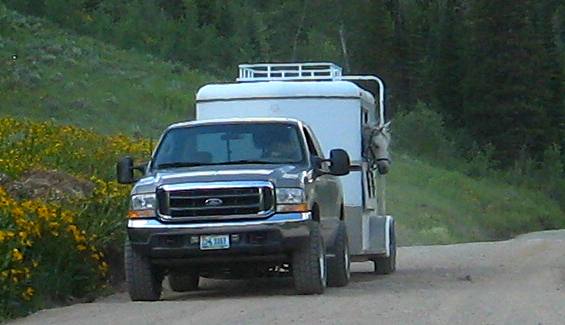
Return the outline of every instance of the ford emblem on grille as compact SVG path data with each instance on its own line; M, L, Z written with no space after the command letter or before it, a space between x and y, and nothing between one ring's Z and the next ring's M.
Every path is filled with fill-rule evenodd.
M207 206L219 206L223 205L224 201L218 198L209 198L203 203Z

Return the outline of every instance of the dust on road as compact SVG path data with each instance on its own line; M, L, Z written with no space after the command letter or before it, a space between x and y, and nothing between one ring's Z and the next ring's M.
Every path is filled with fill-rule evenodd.
M222 281L204 280L200 291L184 294L165 291L162 302L130 302L126 294L122 293L101 299L96 302L42 311L24 319L16 320L13 324L228 324L374 324L378 323L401 324L565 324L565 230L529 234L510 241L436 246L406 247L399 250L397 274L380 277L371 273L372 263L353 263L352 283L344 288L329 288L323 296L295 296L290 279L235 281Z

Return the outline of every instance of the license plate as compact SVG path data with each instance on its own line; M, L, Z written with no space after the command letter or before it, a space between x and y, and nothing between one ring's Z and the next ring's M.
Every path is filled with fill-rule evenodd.
M205 250L226 249L230 247L229 236L227 235L206 235L200 237L200 250Z

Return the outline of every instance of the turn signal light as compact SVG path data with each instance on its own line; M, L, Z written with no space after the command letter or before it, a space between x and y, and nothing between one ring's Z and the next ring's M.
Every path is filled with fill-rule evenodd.
M278 204L277 207L277 212L305 212L309 211L307 203L301 203L299 204Z
M153 210L129 210L128 213L128 218L132 219L143 218L148 218L155 217L155 214Z

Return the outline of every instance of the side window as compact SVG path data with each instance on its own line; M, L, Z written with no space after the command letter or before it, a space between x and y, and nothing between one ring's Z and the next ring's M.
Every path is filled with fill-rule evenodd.
M310 154L320 157L323 157L317 149L315 144L311 136L309 131L305 128L303 130L306 137L306 140L309 152L310 152Z

